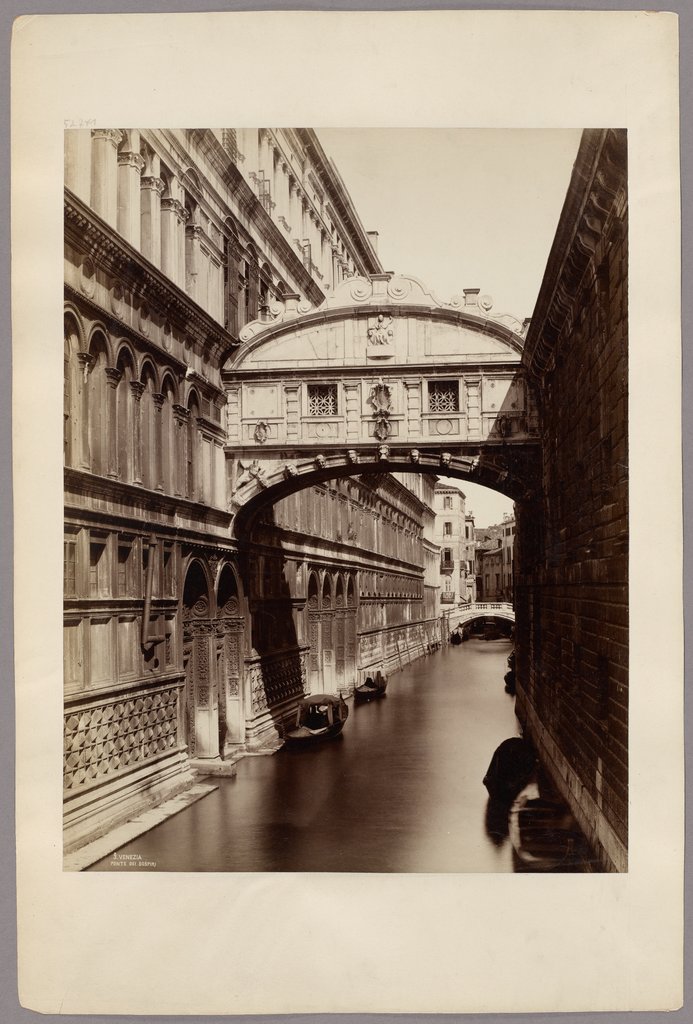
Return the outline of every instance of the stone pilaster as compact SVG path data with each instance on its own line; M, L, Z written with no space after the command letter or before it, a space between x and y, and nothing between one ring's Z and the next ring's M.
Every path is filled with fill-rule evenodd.
M117 226L118 232L139 250L141 235L140 196L140 181L145 162L139 154L132 152L120 152L118 156L118 195Z
M91 194L91 160L92 138L90 131L85 129L67 129L64 134L64 166L65 186L86 203L90 204Z
M163 471L163 443L162 420L162 410L165 399L165 395L158 393L152 394L152 400L154 411L154 441L153 464L153 485L158 490L164 490Z
M129 384L133 397L132 413L133 449L133 478L135 483L142 484L141 443L141 399L145 389L144 384L139 381L133 381Z
M175 433L174 450L172 462L172 471L173 475L172 486L173 493L177 496L184 494L186 437L189 411L181 405L173 404L173 411L174 427Z
M117 446L118 434L116 427L117 418L116 405L116 390L122 378L121 370L111 367L105 367L105 373L107 384L107 410L108 428L106 433L107 439L107 475L115 479L118 474Z
M141 239L140 243L142 254L156 266L161 266L161 197L165 188L164 183L160 178L153 176L146 176L141 179L140 201Z
M118 184L118 146L122 139L122 131L111 129L93 129L92 137L91 207L112 227L117 228Z
M205 263L201 251L201 243L203 235L203 230L199 225L191 224L185 227L185 290L198 304L206 306L207 284L205 273Z
M88 405L88 389L86 385L89 373L94 361L92 356L86 352L78 352L77 358L82 374L82 380L80 386L80 406L79 429L77 433L78 449L74 463L83 469L90 469L89 456Z
M161 199L161 270L175 283L182 287L184 282L184 226L186 219L186 212L182 203L176 199L169 197Z

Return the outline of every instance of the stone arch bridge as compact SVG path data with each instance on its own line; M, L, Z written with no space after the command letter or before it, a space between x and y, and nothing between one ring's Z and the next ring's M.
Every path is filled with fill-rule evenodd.
M526 324L508 315L493 316L491 299L473 288L443 304L415 278L384 274L346 280L316 309L287 294L241 331L241 344L228 354L222 373L226 394L227 478L235 535L242 538L258 511L287 494L317 482L341 476L402 472L431 473L471 480L519 500L532 496L537 476L539 444L536 395L521 362Z

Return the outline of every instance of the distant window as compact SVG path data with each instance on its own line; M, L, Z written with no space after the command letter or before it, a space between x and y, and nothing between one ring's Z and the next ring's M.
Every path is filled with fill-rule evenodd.
M446 521L444 524L444 529L443 531L445 536L452 536L452 522Z
M328 384L326 385L308 385L308 414L315 417L326 416L333 416L338 414L338 396L336 384Z
M450 496L445 496L444 499L443 506L445 510L452 509L452 497Z
M429 411L433 413L444 412L452 412L459 411L459 385L457 381L430 381L428 384L429 406Z

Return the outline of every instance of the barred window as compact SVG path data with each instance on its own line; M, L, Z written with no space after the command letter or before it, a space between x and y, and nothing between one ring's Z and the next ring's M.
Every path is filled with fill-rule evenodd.
M459 411L459 386L457 381L430 381L428 385L429 407L429 411L434 413L445 412L455 412Z
M308 385L308 412L310 416L333 416L338 414L338 405L337 384L319 385Z

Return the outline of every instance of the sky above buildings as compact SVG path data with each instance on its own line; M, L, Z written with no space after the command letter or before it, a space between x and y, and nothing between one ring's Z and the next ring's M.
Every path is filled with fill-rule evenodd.
M521 320L532 314L565 197L581 134L579 130L469 129L342 129L317 129L325 152L333 159L367 231L379 231L378 252L385 269L419 278L443 302L467 288L479 288L493 299L492 315L509 313ZM503 512L512 512L512 503L501 495L476 485L458 481L467 496L467 509L473 510L479 527L502 521Z

